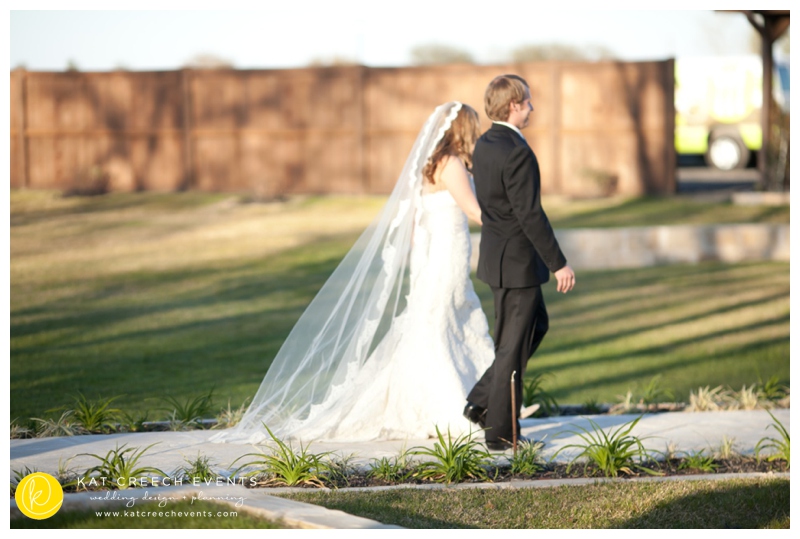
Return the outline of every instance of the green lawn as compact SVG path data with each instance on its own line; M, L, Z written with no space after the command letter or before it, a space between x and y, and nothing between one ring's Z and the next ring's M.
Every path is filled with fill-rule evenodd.
M699 225L745 223L765 223L786 224L790 222L790 206L740 206L727 202L709 202L683 195L677 195L672 197L651 197L625 198L619 197L599 199L573 200L557 196L544 197L543 206L553 226L558 229L581 228L636 227L663 225ZM481 228L475 224L471 231L478 232Z
M544 292L550 318L550 332L527 368L552 373L545 387L561 403L581 403L594 397L600 402L613 402L628 390L641 390L653 376L660 375L662 388L673 390L676 400L688 402L689 391L700 386L728 385L737 390L774 375L789 383L789 263L759 263L739 264L703 263L696 265L676 265L628 270L578 272L576 289L566 295L558 294L550 282ZM484 311L491 313L491 292L481 284Z
M505 489L468 489L422 490L408 489L377 492L303 492L283 496L372 519L409 528L488 528L492 529L539 528L583 529L588 528L650 528L654 529L675 528L745 528L750 529L779 528L788 529L790 525L790 484L788 479L736 479L720 481L632 482L543 488Z
M789 223L790 206L737 206L727 202L707 202L683 195L671 197L616 198L587 200L571 200L557 197L545 198L543 205L555 228L587 228L626 227L683 224L690 224L694 225L749 222L754 223Z
M70 404L78 391L92 397L123 395L113 404L131 413L151 410L150 420L162 417L160 396L170 395L183 400L215 389L218 405L238 405L254 394L275 353L301 313L360 232L384 204L381 197L294 198L282 203L241 203L236 197L195 193L167 194L117 194L94 198L63 198L51 192L11 191L11 418L41 417L52 407ZM529 367L554 373L545 386L561 403L580 403L591 397L606 402L662 373L662 383L683 400L697 386L723 384L738 388L774 374L789 381L789 263L720 264L705 263L630 270L578 272L578 287L566 297L555 293L552 281L544 290L552 324L550 333ZM724 221L788 219L788 212L707 204L699 211L692 201L677 199L645 201L586 201L569 206L553 200L551 215L556 227L592 222L632 225L631 211L645 218L649 210L685 224L688 215L715 216ZM491 325L493 308L488 288L475 281Z

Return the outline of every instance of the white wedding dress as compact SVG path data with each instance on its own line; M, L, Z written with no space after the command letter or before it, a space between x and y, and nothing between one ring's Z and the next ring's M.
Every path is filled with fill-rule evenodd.
M410 289L405 310L396 318L389 331L356 375L348 376L342 384L333 387L327 399L312 408L308 418L296 426L296 436L303 440L363 441L398 439L421 439L435 436L437 425L441 433L457 435L478 429L462 416L468 393L494 359L494 349L486 318L471 282L469 265L471 246L467 218L447 190L422 196L422 214L414 230L410 261Z
M282 440L318 441L359 441L425 438L436 435L436 428L455 435L477 430L462 416L467 394L495 358L487 321L468 275L471 246L466 216L447 190L424 195L422 170L463 105L452 101L436 108L423 126L385 206L339 264L297 322L273 360L245 415L236 426L213 435L209 441L256 443L269 440L269 433Z

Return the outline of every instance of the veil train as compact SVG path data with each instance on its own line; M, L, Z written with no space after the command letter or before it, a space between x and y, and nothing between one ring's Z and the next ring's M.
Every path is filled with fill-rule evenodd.
M302 438L304 429L315 427L326 420L325 415L313 413L324 402L326 410L336 405L336 400L348 398L347 381L355 379L403 309L408 288L408 257L413 229L420 216L422 171L437 144L449 128L462 106L460 102L449 102L437 107L427 120L417 137L396 184L383 209L362 234L301 316L275 357L246 413L236 426L219 432L209 439L214 442L257 443L267 438L266 426L280 439Z

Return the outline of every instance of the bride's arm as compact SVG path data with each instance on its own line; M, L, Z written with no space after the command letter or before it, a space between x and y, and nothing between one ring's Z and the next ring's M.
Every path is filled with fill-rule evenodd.
M462 161L455 157L449 156L442 169L441 178L444 184L458 205L470 219L482 225L481 216L481 211L470 182L468 172Z

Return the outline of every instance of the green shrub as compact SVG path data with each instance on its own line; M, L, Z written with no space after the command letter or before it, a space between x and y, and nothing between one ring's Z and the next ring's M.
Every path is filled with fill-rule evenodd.
M75 405L73 412L73 416L78 423L87 431L91 433L108 433L117 430L117 424L121 411L115 408L111 408L111 404L118 396L90 401L80 391L78 397L74 397Z
M527 441L518 443L516 454L509 459L512 474L517 475L532 476L544 468L545 462L542 453L544 447L544 443L540 441Z
M606 477L617 477L619 473L632 474L634 469L642 471L651 475L660 475L660 473L642 466L641 462L648 460L648 455L642 443L643 439L630 435L630 433L643 416L639 417L621 426L610 434L606 434L604 430L595 422L589 419L594 431L579 427L580 431L567 431L578 436L586 442L582 444L569 444L561 448L553 455L553 459L564 450L570 448L576 448L582 451L571 461L567 468L567 473L578 459L584 457L590 462L595 464Z
M358 471L353 462L356 456L355 454L341 455L336 455L330 454L324 462L323 474L325 481L331 487L350 486L350 480Z
M58 419L53 419L31 418L37 424L36 437L71 436L88 433L74 418L74 410L64 410Z
M187 465L180 468L175 475L182 477L191 482L211 482L216 480L220 475L213 470L210 457L201 456L199 452L193 460L185 459Z
M686 469L691 470L696 470L708 473L716 471L719 467L718 465L714 463L714 457L710 455L706 455L704 451L702 450L695 452L686 452L681 463L679 464L678 469L682 470Z
M766 428L772 427L780 434L780 438L765 437L758 442L755 448L756 455L760 460L762 451L766 449L771 449L772 453L767 458L768 461L782 460L787 463L787 469L790 465L790 435L786 428L771 412L767 411L773 419L773 423Z
M448 429L447 441L437 426L436 430L438 439L433 448L420 447L412 448L408 453L412 455L431 458L433 460L424 460L418 463L411 475L424 480L446 483L461 482L467 479L473 479L485 481L490 481L487 469L491 462L491 454L484 449L478 449L484 447L472 438L473 432L457 437L454 441Z
M535 417L541 417L558 415L560 410L559 406L555 398L545 391L542 387L545 378L552 375L549 373L526 373L524 377L523 388L523 406L527 407L536 404L540 405L539 409L532 415Z
M236 459L234 464L244 457L256 457L256 459L242 465L234 471L234 475L248 466L257 466L256 470L246 473L245 477L264 475L268 477L267 484L291 486L308 485L324 487L323 478L328 469L322 458L330 453L314 454L308 452L308 446L304 447L301 442L299 452L295 452L293 448L276 437L268 427L264 426L277 447L272 449L272 454L258 453L248 453Z
M143 483L142 479L148 479L153 476L147 474L156 474L160 477L167 477L166 473L157 468L148 466L137 466L137 464L146 451L157 444L153 443L141 450L132 447L125 449L126 443L108 452L105 457L93 454L84 453L80 454L93 457L99 460L99 464L87 470L83 477L84 483L88 483L94 478L98 484L102 485L105 478L105 486L114 487L124 489Z
M208 417L212 416L213 406L213 389L207 393L191 399L181 402L172 396L161 398L170 406L162 409L168 412L168 420L170 423L170 430L186 430L194 428L202 428L201 420Z
M379 459L372 459L370 468L367 473L367 477L381 480L392 483L398 483L403 481L409 477L412 472L409 467L408 454L406 451L401 451L397 457L383 457Z

